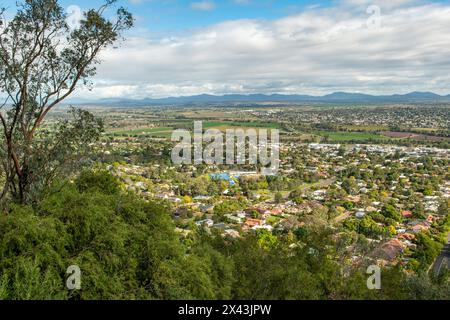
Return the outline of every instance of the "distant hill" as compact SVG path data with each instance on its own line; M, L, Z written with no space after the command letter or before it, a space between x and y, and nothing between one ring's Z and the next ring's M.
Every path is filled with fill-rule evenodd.
M90 104L120 106L131 106L164 105L196 104L211 103L237 103L284 102L339 103L415 103L423 102L425 103L438 102L450 102L450 95L443 96L430 92L412 92L407 94L381 95L380 96L358 93L337 92L322 96L271 94L273 95L257 94L242 95L240 94L214 95L205 94L190 96L172 97L156 99L149 98L137 100L133 99L114 98L95 100L97 101L78 100L72 102L79 104Z

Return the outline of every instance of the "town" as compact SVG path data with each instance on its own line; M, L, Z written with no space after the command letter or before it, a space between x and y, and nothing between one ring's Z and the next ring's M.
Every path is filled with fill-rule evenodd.
M294 121L288 129L282 119L291 117L292 107L270 109L257 107L249 112L238 107L238 120L226 108L215 110L217 118L212 121L210 108L182 108L176 112L178 118L171 118L167 111L162 124L150 119L147 128L118 129L112 123L97 150L97 162L121 180L124 188L148 200L164 202L170 209L177 233L186 241L200 229L211 234L233 239L241 237L248 233L287 237L293 246L301 244L301 240L308 230L325 226L332 229L337 243L346 243L343 258L350 266L367 265L371 263L382 265L401 265L408 273L429 269L447 238L450 191L449 167L450 149L445 147L450 139L445 135L429 135L430 139L411 136L388 137L382 135L384 118L390 119L392 115L389 107L381 106L375 122L366 124L367 132L341 132L323 128L314 136L311 131L292 130ZM189 119L178 120L180 114L195 114L195 120L207 114L206 128L253 130L260 128L281 128L279 172L275 175L262 175L260 166L254 163L226 164L174 164L170 157L174 144L170 139L170 132L181 125L189 131ZM159 108L141 109L116 111L114 123L121 123L121 114L137 113L158 116ZM397 131L413 131L410 119L415 119L424 111L410 107L411 111L403 115L407 121L401 121L405 126ZM448 112L446 118L439 114L429 121L428 133L449 123ZM348 126L353 125L353 113L346 118L344 107L339 121ZM357 113L363 113L360 108L351 107ZM278 123L272 120L277 114ZM225 114L229 119L220 120Z

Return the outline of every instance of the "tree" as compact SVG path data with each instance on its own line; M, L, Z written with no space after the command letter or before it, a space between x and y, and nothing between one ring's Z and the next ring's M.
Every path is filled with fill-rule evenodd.
M393 205L387 204L382 208L381 213L384 217L389 218L390 218L396 221L400 221L402 220L402 216L399 212Z
M446 199L448 200L443 200L440 204L438 208L438 214L444 216L445 216L449 215L450 211L450 199Z
M145 201L132 194L121 191L119 181L106 171L90 172L86 171L72 183L64 183L59 192L51 194L35 206L11 205L12 214L3 216L0 222L0 299L80 299L84 300L103 299L229 299L232 280L232 261L203 242L194 242L188 250L180 240L168 211L160 204ZM82 271L82 290L68 291L65 285L67 278L66 271L69 265L78 265ZM118 190L113 195L109 190Z
M354 194L356 189L357 189L356 179L352 176L353 177L343 179L342 186L343 189L349 194Z
M264 229L260 229L256 231L257 242L260 247L264 249L268 249L273 247L276 246L277 242L277 237L272 234L272 232Z
M95 65L99 63L98 56L101 51L115 43L124 31L132 27L133 19L130 13L122 7L118 9L114 22L105 18L105 11L114 5L117 0L106 0L105 4L98 9L91 9L85 12L77 28L71 31L66 21L67 16L57 0L28 0L18 5L17 13L0 31L0 94L7 97L0 104L0 154L2 162L4 185L0 195L0 200L5 198L8 194L16 201L22 203L32 202L34 195L51 182L55 172L71 163L75 163L83 153L83 147L96 140L102 129L101 123L97 121L88 112L73 112L73 122L61 122L53 126L42 126L49 112L74 93L79 84L92 85L89 79L96 73ZM0 17L6 10L0 8ZM47 182L41 177L48 177Z
M428 268L433 262L440 253L443 246L442 244L434 240L431 236L421 233L417 235L415 241L418 247L414 253L414 257L421 263L421 267Z
M275 202L277 203L281 203L283 200L283 195L279 192L278 191L275 195Z
M76 181L76 185L77 189L81 192L94 192L99 191L109 195L118 195L121 191L120 185L117 178L106 171L91 172L90 170L81 172Z

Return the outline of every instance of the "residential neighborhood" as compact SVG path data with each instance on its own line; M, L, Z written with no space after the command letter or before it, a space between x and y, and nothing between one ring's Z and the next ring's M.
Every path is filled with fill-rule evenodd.
M178 231L185 237L189 237L194 229L202 229L226 238L239 238L247 233L268 232L276 234L297 233L301 230L320 225L327 225L342 231L357 241L364 241L365 245L355 251L354 244L349 244L348 251L352 261L372 260L381 265L400 265L415 270L420 267L417 258L417 236L433 234L436 227L446 219L450 197L449 165L450 150L435 147L361 144L299 143L282 143L279 175L272 177L261 176L257 168L227 170L217 166L207 167L185 166L175 166L161 157L170 144L161 143L156 153L160 156L145 166L128 164L124 162L108 165L107 169L120 178L125 189L139 194L146 199L168 202ZM102 147L104 153L108 147L113 152L121 152L120 145L126 145L127 153L134 142L115 139Z

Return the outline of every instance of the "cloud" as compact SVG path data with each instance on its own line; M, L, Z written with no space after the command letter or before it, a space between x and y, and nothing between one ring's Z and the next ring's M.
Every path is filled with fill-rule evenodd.
M100 97L119 96L135 98L173 96L206 93L216 94L233 93L297 93L322 94L337 91L364 92L378 94L401 93L417 90L449 94L450 72L450 4L418 4L407 1L397 1L398 6L381 9L380 24L374 28L367 23L369 17L364 6L360 11L347 9L350 1L366 5L368 1L348 0L334 7L310 9L299 14L272 21L260 20L243 20L229 21L177 35L158 38L143 36L131 38L119 49L106 51L102 56L102 61L96 81L97 85L92 93L82 91L80 97Z
M194 2L190 5L192 9L197 10L210 11L215 9L215 3L210 1L202 1L200 2Z

